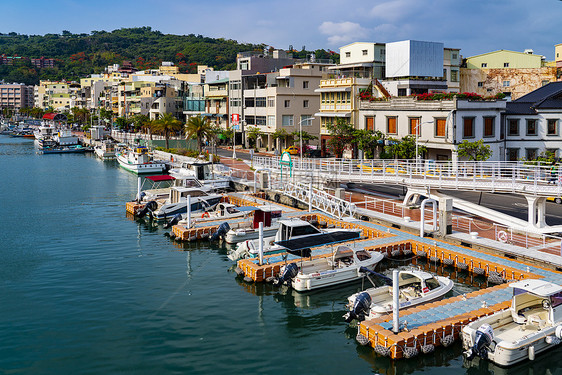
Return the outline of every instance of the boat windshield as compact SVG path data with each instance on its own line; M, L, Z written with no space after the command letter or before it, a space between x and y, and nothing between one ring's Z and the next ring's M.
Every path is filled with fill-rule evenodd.
M426 279L425 282L426 286L431 290L433 290L439 287L440 285L438 281L435 278L431 277L433 278Z
M293 236L297 236L315 234L320 233L320 231L316 228L311 225L306 225L304 226L300 226L294 227L293 226L291 235Z

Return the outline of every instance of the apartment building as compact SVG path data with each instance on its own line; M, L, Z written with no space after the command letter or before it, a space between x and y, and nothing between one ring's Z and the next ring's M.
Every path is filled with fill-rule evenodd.
M60 111L69 110L77 105L77 102L81 104L81 87L79 83L75 82L51 81L40 81L40 84L34 87L34 106L43 109L51 107L55 110Z
M29 86L22 84L17 84L0 84L0 109L7 108L14 109L18 110L22 108L30 108L34 106L34 101L33 86Z
M534 54L533 50L529 49L522 52L500 50L466 58L466 67L461 69L461 83L462 91L476 93L483 96L492 96L502 92L509 98L515 100L532 91L557 80L557 71L556 64L548 64L542 55Z
M51 58L46 58L42 56L42 57L34 59L30 59L32 65L38 68L51 68L55 67L55 59Z
M203 87L205 100L205 111L204 116L206 116L216 125L224 129L228 128L229 118L229 106L228 104L229 94L228 90L229 86L229 77L216 80L209 80L209 83L205 83Z

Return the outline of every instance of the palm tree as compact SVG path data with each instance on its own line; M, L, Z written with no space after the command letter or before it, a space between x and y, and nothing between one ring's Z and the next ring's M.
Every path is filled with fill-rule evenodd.
M154 129L163 133L165 138L166 149L170 148L169 147L169 132L176 132L182 130L182 123L171 114L166 112L163 116L153 122Z
M198 150L201 154L202 148L202 139L205 137L209 139L213 138L214 131L214 127L206 117L200 116L196 116L189 118L185 126L186 138L188 139L193 138L197 139Z

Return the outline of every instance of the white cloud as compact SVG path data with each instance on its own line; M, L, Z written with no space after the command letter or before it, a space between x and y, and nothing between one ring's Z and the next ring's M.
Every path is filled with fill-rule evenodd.
M395 22L406 19L422 10L421 8L422 4L428 5L427 3L414 0L390 0L392 1L383 2L374 6L370 12L371 16L381 19L387 22Z
M348 21L336 23L336 22L325 21L318 28L321 33L328 36L328 42L332 45L339 46L346 43L367 37L369 33L367 29L363 28L360 24Z

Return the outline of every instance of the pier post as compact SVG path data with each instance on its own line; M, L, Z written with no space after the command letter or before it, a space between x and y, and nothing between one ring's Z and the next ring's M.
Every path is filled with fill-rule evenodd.
M312 211L312 182L310 182L309 185L309 201L308 210L310 214Z
M259 265L261 266L263 263L263 250L264 240L263 235L264 237L263 228L263 222L260 221L259 224Z
M399 333L399 271L394 269L393 274L393 331L395 334Z
M191 204L190 200L191 196L189 194L186 198L187 209L186 218L187 224L187 228L190 229L191 227Z
M137 195L137 199L139 202L140 203L141 188L142 184L142 178L139 174L138 178Z

